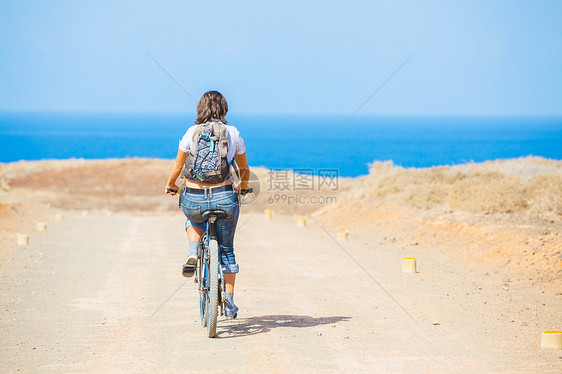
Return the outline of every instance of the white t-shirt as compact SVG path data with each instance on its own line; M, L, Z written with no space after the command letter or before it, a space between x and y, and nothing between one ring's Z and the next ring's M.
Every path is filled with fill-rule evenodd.
M233 159L235 154L238 155L245 153L246 149L244 141L239 132L235 126L227 125L228 132L229 136L228 140L229 144L227 156L227 161L230 163ZM197 125L194 125L189 128L179 143L179 149L185 153L189 153L192 141L193 133Z

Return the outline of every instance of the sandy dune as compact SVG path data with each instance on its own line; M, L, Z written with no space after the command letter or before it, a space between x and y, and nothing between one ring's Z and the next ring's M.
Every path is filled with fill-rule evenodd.
M561 183L561 162L530 158L500 162L418 170L399 169L388 164L376 164L371 175L354 179L340 179L337 190L298 191L299 196L335 196L329 204L272 204L271 196L281 192L262 189L256 201L244 205L236 240L237 256L242 268L235 295L242 312L236 321L219 321L218 339L207 339L198 322L196 286L179 275L186 245L176 199L160 194L171 161L134 159L105 161L69 160L0 164L0 240L2 305L0 362L5 371L78 372L104 371L295 372L459 372L561 372L562 352L540 349L541 331L562 328ZM401 258L410 256L418 258L418 274L400 273ZM16 231L30 234L30 246L15 246ZM297 229L292 214L305 215L308 227ZM350 229L349 241L335 241L336 230ZM264 207L277 209L273 220L265 220L262 213ZM48 231L40 232L34 228L38 221L48 222ZM255 171L265 186L268 172L261 168ZM66 214L63 221L53 220L57 211Z

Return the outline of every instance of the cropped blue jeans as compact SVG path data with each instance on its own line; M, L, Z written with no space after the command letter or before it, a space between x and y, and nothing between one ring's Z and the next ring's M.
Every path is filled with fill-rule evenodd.
M202 218L201 213L208 209L221 209L225 211L228 217L215 220L215 233L219 246L219 252L220 262L223 273L239 273L239 267L236 261L233 247L235 231L239 215L239 207L238 194L234 191L222 191L213 193L213 189L205 189L205 194L196 194L185 191L181 196L181 204L182 210L187 218L185 226L186 231L189 226L196 226L202 228L205 232L207 223Z

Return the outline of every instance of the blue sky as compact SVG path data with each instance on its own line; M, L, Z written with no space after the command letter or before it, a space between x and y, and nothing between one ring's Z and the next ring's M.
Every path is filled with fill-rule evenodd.
M231 110L240 113L265 113L350 114L416 50L414 57L360 110L360 114L403 115L562 115L562 2L558 1L316 1L284 2L278 1L151 2L123 1L1 1L0 6L0 110L99 111L149 111L162 112L193 111L194 103L147 55L146 50L196 99L208 89L218 89L227 97Z

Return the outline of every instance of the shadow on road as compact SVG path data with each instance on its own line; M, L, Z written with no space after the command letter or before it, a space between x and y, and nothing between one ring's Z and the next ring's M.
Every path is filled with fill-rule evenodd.
M219 324L219 329L218 333L221 338L234 338L266 333L275 328L288 328L303 328L336 323L349 320L351 317L340 316L328 317L316 317L297 315L266 315L247 318L243 318L230 321L230 325Z

